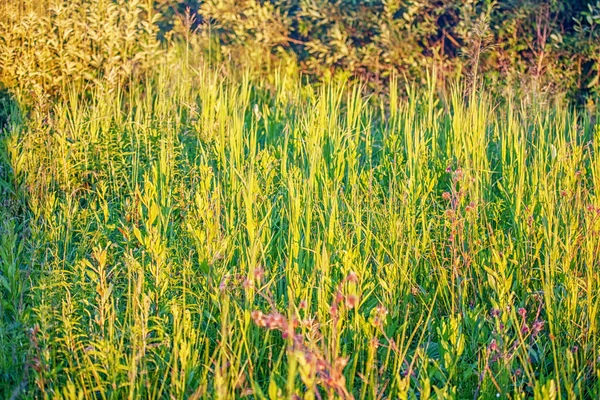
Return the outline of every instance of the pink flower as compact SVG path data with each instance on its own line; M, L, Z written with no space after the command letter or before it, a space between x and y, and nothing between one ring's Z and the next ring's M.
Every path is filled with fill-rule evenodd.
M350 309L352 309L358 306L359 300L358 296L354 295L349 295L347 296L346 297L346 306Z

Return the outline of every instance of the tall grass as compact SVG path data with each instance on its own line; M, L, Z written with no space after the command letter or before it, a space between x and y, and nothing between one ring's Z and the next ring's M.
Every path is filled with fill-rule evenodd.
M561 101L538 98L494 99L479 91L465 99L459 86L441 99L434 81L421 91L393 79L386 97L368 97L359 83L333 81L308 86L295 74L276 70L266 78L228 71L225 66L210 66L186 45L175 45L136 84L110 85L63 81L43 109L26 108L26 96L15 89L2 133L0 276L0 389L5 398L121 399L278 398L537 398L598 398L600 203L600 129L588 114L580 114Z

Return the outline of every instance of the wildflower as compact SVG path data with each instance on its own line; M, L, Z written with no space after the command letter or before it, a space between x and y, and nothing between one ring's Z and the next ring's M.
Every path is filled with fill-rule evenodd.
M442 194L442 198L447 201L449 201L451 198L451 194L449 192L445 192Z
M475 208L475 204L476 203L472 202L466 207L466 212L470 212L474 210Z
M316 366L318 371L322 371L326 370L327 366L324 360L318 359L316 363Z
M258 267L254 269L254 276L257 281L261 282L263 280L264 274L264 270L260 267Z
M518 314L523 318L525 318L527 313L526 309L521 307L521 308L518 309Z
M380 304L371 311L371 323L374 327L378 328L382 328L386 317L388 313L387 309L383 306Z
M340 357L336 359L335 364L339 369L340 370L344 368L348 363L349 359L348 357Z
M285 324L285 321L282 315L278 313L274 313L276 314L270 314L270 324L272 328L283 328Z
M265 327L265 323L263 313L260 311L256 310L251 313L251 316L256 325L260 327Z
M350 295L346 296L346 305L350 310L358 306L359 300L357 296L355 295Z
M301 324L308 329L317 329L317 322L315 318L313 317L309 318L307 317L301 321Z
M495 339L492 339L492 340L489 347L490 351L494 352L498 351L498 347L496 343Z
M380 316L385 317L388 315L388 310L381 304L376 307L376 311Z
M307 301L305 300L301 300L299 304L299 308L302 309L306 309L307 307Z
M358 281L358 278L356 273L354 271L350 271L346 278L348 282L355 283L359 282Z
M227 283L229 276L227 275L223 277L220 283L219 288L220 291L223 292L225 291L227 287Z
M492 308L491 312L490 310L490 316L493 318L497 318L500 314L500 310L495 308Z
M336 306L335 304L331 306L329 311L332 316L333 316L337 315L338 309L337 304Z
M464 177L464 173L463 173L462 169L458 168L455 172L455 175L454 180L456 181L460 181Z
M247 278L246 278L243 283L243 288L246 290L248 290L254 287L254 285L251 279Z
M372 321L372 325L377 328L379 328L383 325L380 317L379 316L375 316Z
M543 330L544 324L544 322L539 320L537 320L533 323L532 328L532 334L535 335L536 335Z

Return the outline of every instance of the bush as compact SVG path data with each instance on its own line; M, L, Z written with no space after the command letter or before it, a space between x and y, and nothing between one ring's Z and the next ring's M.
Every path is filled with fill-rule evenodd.
M489 87L566 92L581 100L600 89L600 1L512 0L500 2L487 0L336 0L270 0L158 0L153 2L96 0L54 1L50 7L36 7L49 12L24 12L34 7L10 0L0 23L0 80L10 87L17 85L38 98L44 93L54 93L65 83L99 84L101 77L104 84L115 87L150 68L161 53L159 38L168 41L173 35L192 40L217 62L228 59L244 69L269 70L283 62L315 78L335 74L358 76L380 89L391 75L405 76L409 81L425 83L427 76L426 71L435 70L442 85L447 78L466 74L473 83L484 79ZM191 11L190 19L183 21L186 9ZM189 35L197 27L199 35Z
M43 103L45 97L55 94L67 85L77 84L86 85L104 85L110 90L126 83L134 77L140 76L152 66L161 53L158 39L154 11L138 0L126 1L84 0L50 2L46 12L40 12L17 2L7 3L5 15L0 20L0 81L10 88L19 90L21 95Z
M370 0L366 1L338 0L257 1L207 0L199 7L199 18L205 22L202 30L205 35L215 35L228 55L246 65L269 59L269 55L279 55L283 49L296 56L304 71L318 76L335 71L366 77L375 83L393 74L402 74L416 81L425 81L425 70L435 68L442 78L465 72L475 75L481 74L490 84L522 86L524 82L553 92L568 90L573 94L598 89L598 56L600 4L587 1L555 1L517 0L500 2L468 0Z

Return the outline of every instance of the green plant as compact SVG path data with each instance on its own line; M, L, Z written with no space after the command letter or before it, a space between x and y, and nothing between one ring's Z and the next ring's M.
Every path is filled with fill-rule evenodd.
M561 97L505 89L503 98L486 89L489 30L473 2L454 40L466 40L475 20L482 25L472 44L471 76L446 86L430 71L422 85L407 83L392 71L383 93L375 94L366 85L343 76L307 82L293 65L262 60L241 70L238 61L207 57L205 32L194 32L191 14L181 26L185 41L171 34L137 74L114 76L101 69L88 81L86 65L54 84L41 74L69 55L55 54L49 39L27 37L32 31L22 13L3 18L4 54L49 54L46 60L15 78L17 69L1 70L0 79L11 93L4 105L0 147L0 395L4 398L110 399L291 398L549 398L598 398L600 205L600 128L594 120L595 108L580 111ZM138 28L153 21L141 6L105 2L120 9L101 16L116 37L102 36L109 43L131 43L124 57L107 64L122 72L143 51L145 40L155 46L155 27ZM267 13L264 20L239 22L255 25L243 39L252 41L282 8L250 1L239 6ZM74 26L99 3L77 2L67 21ZM49 29L64 18L53 14L34 29ZM111 46L83 47L91 59ZM137 39L122 37L128 17ZM213 20L215 31L236 36ZM349 10L360 9L358 2L347 3ZM344 69L349 57L335 60ZM556 53L545 51L544 64ZM34 48L20 46L32 39ZM36 86L40 96L27 94Z

